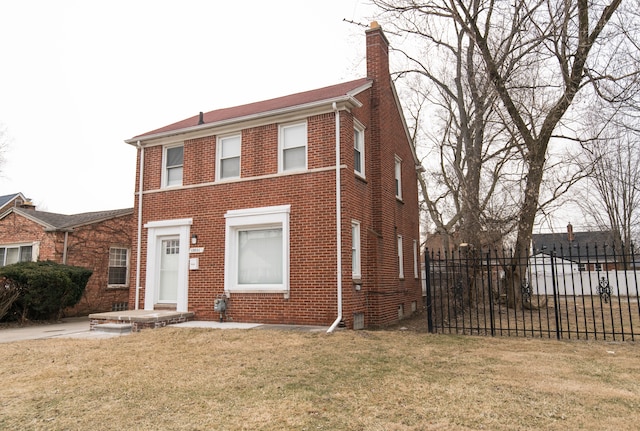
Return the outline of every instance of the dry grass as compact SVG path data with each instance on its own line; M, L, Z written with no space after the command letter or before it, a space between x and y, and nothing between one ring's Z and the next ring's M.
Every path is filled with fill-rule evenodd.
M2 390L0 394L0 429L49 430L372 430L626 430L637 429L640 421L640 346L634 343L587 342L432 335L410 331L344 331L333 334L264 330L219 330L164 328L111 339L92 340L54 339L3 344L0 350Z

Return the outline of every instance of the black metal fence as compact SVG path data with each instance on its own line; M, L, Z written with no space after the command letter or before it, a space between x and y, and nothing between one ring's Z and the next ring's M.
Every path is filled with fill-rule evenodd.
M446 253L427 250L425 254L427 318L430 332L478 335L535 337L565 339L593 339L633 341L640 337L640 301L638 285L640 281L640 262L637 264L633 248L625 253L595 247L569 250L556 249L541 251L526 259L516 259L509 253L494 251L480 253L464 249Z

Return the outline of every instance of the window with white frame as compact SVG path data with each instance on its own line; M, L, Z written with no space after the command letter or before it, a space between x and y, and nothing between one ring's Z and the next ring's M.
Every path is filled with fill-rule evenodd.
M229 179L230 178L240 178L241 139L241 135L235 135L233 136L222 137L218 138L216 156L217 154L217 164L216 166L217 180Z
M354 170L356 174L362 177L365 177L365 152L364 133L364 129L361 125L357 124L354 127Z
M183 181L183 145L178 145L180 146L165 147L164 152L164 158L163 162L164 166L163 172L164 178L164 187L181 186Z
M307 125L305 121L301 123L289 124L279 126L279 172L298 170L303 170L307 168Z
M400 279L404 279L404 273L403 252L403 239L402 235L398 235L397 238L397 249L398 257L399 273L399 277Z
M225 290L231 292L289 292L289 219L290 205L267 207L228 211L225 215L226 223L225 254Z
M397 155L395 158L395 194L398 199L402 199L402 184L401 177L402 159L400 159Z
M25 262L34 261L33 247L32 243L28 245L20 245L4 246L0 247L0 266L4 266L14 264L20 262Z
M413 262L414 270L414 278L417 279L419 278L419 260L418 245L416 240L413 240L413 250L414 264Z
M352 279L361 279L361 251L360 228L360 223L356 221L352 221Z
M129 265L129 251L127 248L117 247L111 247L109 251L108 285L112 287L124 287L128 285Z

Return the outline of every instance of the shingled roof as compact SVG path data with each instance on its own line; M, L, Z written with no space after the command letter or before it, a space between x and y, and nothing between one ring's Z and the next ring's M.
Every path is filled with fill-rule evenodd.
M130 143L156 135L160 135L196 127L205 127L232 120L240 120L262 115L267 116L285 110L290 110L320 103L328 103L352 97L372 85L372 79L362 78L357 80L271 99L233 107L215 110L191 117L183 120L136 136L126 141Z
M126 215L133 214L133 208L120 209L76 214L72 215L68 215L28 209L18 208L13 208L5 214L6 215L12 212L16 213L44 226L46 230L50 230L54 231L59 230L63 231L90 224Z

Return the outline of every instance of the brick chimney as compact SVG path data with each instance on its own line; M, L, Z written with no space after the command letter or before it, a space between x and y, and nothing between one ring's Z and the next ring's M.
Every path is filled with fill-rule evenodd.
M32 201L27 199L23 203L18 206L23 209L35 210L36 206L34 205Z
M574 240L574 236L573 227L571 223L570 222L567 226L567 238L569 242L573 242Z
M380 26L376 21L370 23L370 28L366 30L366 48L367 70L367 77L376 81L376 83L384 84L390 82L389 69L389 43Z

